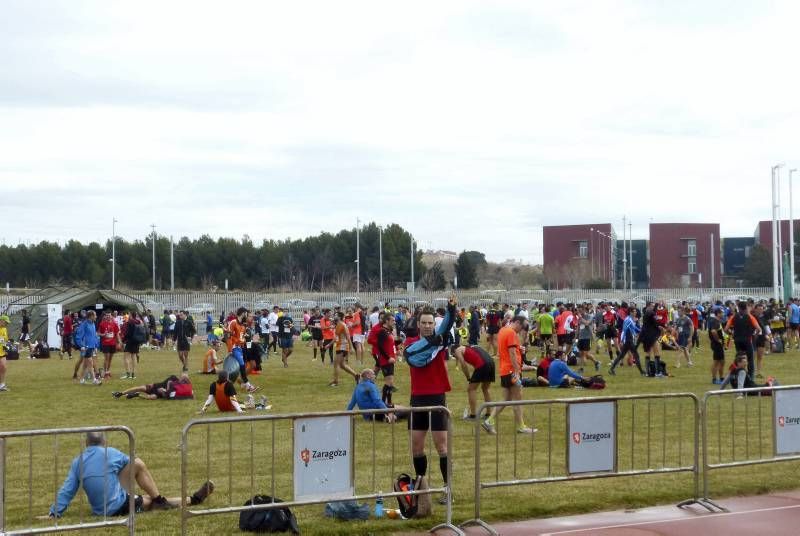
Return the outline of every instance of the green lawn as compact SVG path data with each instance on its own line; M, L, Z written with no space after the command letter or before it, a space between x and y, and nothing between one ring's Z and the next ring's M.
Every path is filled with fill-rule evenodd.
M180 494L180 431L201 405L211 377L194 374L196 401L113 400L110 391L121 390L133 382L115 379L100 387L75 385L70 379L74 361L59 360L57 352L54 359L10 361L7 381L11 390L0 394L3 430L118 424L128 425L136 434L138 455L148 464L165 496ZM209 475L218 486L208 505L242 504L252 492L270 494L273 487L271 465L275 460L275 494L283 499L291 499L291 431L288 421L275 425L234 424L215 427L209 437L202 429L190 435L191 466L189 476L192 490ZM680 473L491 489L483 492L482 517L487 520L508 520L675 502L692 496L692 475ZM562 405L555 405L550 412L543 405L526 411L526 420L541 430L534 437L511 434L512 417L508 410L500 417L500 438L481 433L483 481L564 475L565 426ZM685 401L621 403L619 408L620 470L692 464L691 405ZM44 514L80 445L75 435L54 444L53 439L10 440L7 449L6 528L27 527L29 514L28 485L33 485L32 515ZM254 377L273 405L273 413L344 409L352 391L347 380L338 388L328 388L330 366L311 361L311 351L300 342L286 370L274 357L266 363L263 375ZM712 461L738 459L772 451L771 400L726 400L712 408L709 444ZM389 490L393 474L412 471L406 427L382 425L373 426L358 419L356 423L356 491ZM710 359L706 344L695 357L696 367L674 369L674 353L666 353L672 377L663 380L640 378L633 368L620 369L604 391L525 389L526 398L539 399L690 391L699 395L712 388L708 367ZM464 376L450 368L454 390L447 398L454 415L454 518L457 523L472 517L474 485L474 426L459 419L466 402ZM712 498L797 487L798 464L792 462L715 471L711 480ZM295 510L304 534L363 534L426 529L441 520L441 506L431 520L411 521L384 520L345 524L324 519L321 504ZM136 383L158 381L180 369L173 351L143 351ZM783 385L800 383L800 351L766 357L766 373L777 377ZM166 535L179 533L179 511L143 514L137 517L138 533ZM237 516L198 517L190 521L191 534L236 533ZM405 365L398 365L396 404L408 403L408 374ZM192 348L192 370L198 370L204 345L198 344ZM429 464L434 486L441 483L434 455ZM731 444L731 411L736 413L736 444ZM74 502L66 519L73 521L78 518L79 502ZM118 355L112 368L117 379L123 365ZM125 447L121 436L113 436L110 444Z

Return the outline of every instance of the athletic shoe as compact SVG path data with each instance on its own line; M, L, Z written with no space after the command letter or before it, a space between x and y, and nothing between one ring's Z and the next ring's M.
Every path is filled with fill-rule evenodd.
M595 362L595 371L599 371L600 369L600 364L599 362Z
M261 389L261 387L250 384L249 387L247 387L246 391L249 393L253 393Z
M693 367L694 365L693 361L690 360L687 365L689 367Z
M517 433L522 434L532 434L536 433L539 429L531 428L526 426L522 426L517 428Z
M214 490L215 487L213 481L207 480L191 497L190 504L193 505L201 504Z
M437 502L439 505L443 505L443 506L448 504L447 495L445 494L439 498ZM456 502L451 498L450 504L454 504Z
M657 378L662 378L665 376L660 372L659 372L654 376Z
M128 393L126 396L127 399L131 399L139 397L140 393L138 392L134 392L132 393Z
M609 368L608 372L611 376L615 376L616 374L616 373L613 367L611 368Z
M470 422L474 422L477 418L473 415L470 415L469 410L469 408L464 408L464 410L462 416L462 420Z
M484 430L488 433L492 435L496 435L497 433L493 422L490 421L490 417L482 421L481 425Z
M122 396L122 392L121 392L116 391L111 393L114 398L120 398Z
M337 387L340 385L336 382L332 382L328 384L328 387Z
M0 384L0 392L4 392L9 390L8 386L5 384Z
M98 378L96 378L93 380L93 384L96 385L102 385L102 381Z
M86 383L86 379L85 378L81 378L79 383L82 385L84 385Z
M177 508L176 506L168 502L166 498L160 495L152 500L151 510L167 510Z

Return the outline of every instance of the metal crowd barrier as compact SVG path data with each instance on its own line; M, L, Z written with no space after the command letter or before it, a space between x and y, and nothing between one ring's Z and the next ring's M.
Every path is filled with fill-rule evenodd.
M426 495L443 494L447 498L445 522L432 528L431 532L446 529L460 536L465 534L452 523L452 415L444 406L415 407L408 419L413 419L414 413L427 413L428 417L437 412L446 413L449 423L447 432L448 480L442 487L404 492L393 492L390 483L386 481L388 491L380 491L376 478L377 459L376 431L380 427L389 427L390 471L392 482L398 473L396 469L396 422L385 424L376 419L386 414L407 412L412 408L377 410L295 413L279 415L240 415L224 418L204 418L191 421L183 428L181 442L181 496L190 494L188 475L191 466L189 444L189 434L192 429L204 427L205 453L198 459L205 464L205 480L212 480L211 468L213 462L225 469L224 476L228 497L226 506L195 508L184 504L181 508L181 534L188 534L188 522L191 517L236 513L245 511L287 508L350 500L359 501L381 497L385 499L408 495ZM292 478L294 465L300 460L289 461L280 450L288 448L293 460L294 438L283 436L284 431L276 430L278 423L289 421L293 433L298 419L343 417L350 416L352 468L355 473L358 445L355 421L364 421L364 416L371 416L371 421L362 423L371 429L370 437L366 441L365 450L369 451L371 471L371 492L356 493L356 475L352 474L352 493L347 495L323 496L306 499L241 506L245 500L267 491L257 489L256 480L269 474L269 495L274 499L277 493L297 492ZM247 491L236 490L234 484L234 472L241 469L241 464L234 463L234 424L245 424L245 453L251 462L244 475ZM256 461L256 444L261 444L261 452L267 454ZM410 466L411 448L409 439L408 463L403 466ZM407 424L402 420L400 424L406 433ZM427 437L430 450L431 433ZM262 460L267 467L258 467ZM218 452L211 456L215 446ZM233 498L238 495L236 505Z
M84 494L80 488L74 500L78 500L78 523L61 524L59 518L51 518L52 526L34 526L34 520L40 515L47 515L48 509L34 515L34 485L36 481L33 470L35 464L33 442L33 437L54 436L53 471L53 505L62 483L58 473L59 437L63 435L85 434L89 432L121 432L128 436L128 455L132 461L135 457L135 440L133 432L126 426L88 427L0 432L0 507L0 534L5 536L53 533L71 531L84 531L94 529L106 529L110 527L127 526L129 535L135 535L135 492L129 493L129 512L127 517L109 517L105 512L101 520L84 522L83 500ZM9 496L6 481L9 473L7 463L9 439L27 438L27 467L28 495L27 499L28 523L27 528L6 528L7 519L6 510ZM84 438L80 436L78 448L72 456L79 458L79 475L83 474L82 465L83 457L79 456L85 448ZM129 490L135 490L135 473L131 470ZM13 466L20 467L17 463L24 463L24 460L15 460Z
M800 385L750 388L746 389L708 391L702 400L702 430L703 502L721 511L728 511L709 498L709 478L712 470L717 469L796 460L800 460Z
M699 459L700 453L699 432L700 424L699 401L694 393L671 393L667 394L591 397L539 400L501 401L482 404L477 413L478 417L495 408L520 408L524 415L526 407L531 409L530 426L540 426L542 430L525 438L512 429L512 439L505 438L505 450L500 450L504 436L499 418L495 437L494 479L483 480L482 440L491 437L481 430L482 422L480 417L476 420L474 453L475 473L474 518L461 524L461 528L476 525L493 534L498 534L490 525L481 519L481 505L482 489L626 476L686 472L693 473L694 498L679 503L679 507L694 503L711 508L699 502ZM570 441L580 443L581 437L569 437L569 406L575 404L610 403L614 404L614 426L616 437L612 464L604 471L570 472ZM629 415L630 431L623 434L620 427L620 403L630 401ZM501 474L500 463L501 451L507 457L507 452L513 452L512 474L508 477ZM691 413L684 413L679 405L667 411L668 401L684 399L691 402ZM530 453L521 464L519 453L525 443L530 443ZM687 437L691 439L691 447L684 457L683 442ZM528 477L524 478L520 475L526 465L530 468ZM637 450L642 448L643 441L645 451L637 462ZM504 415L503 420L515 421L511 415ZM628 449L622 449L622 442L627 440ZM534 470L536 466L542 469L537 475ZM684 425L684 420L690 421L690 427ZM594 441L595 437L587 436L588 441Z

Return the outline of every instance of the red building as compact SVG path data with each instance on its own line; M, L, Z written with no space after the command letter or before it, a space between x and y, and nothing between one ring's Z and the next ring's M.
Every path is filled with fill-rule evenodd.
M607 281L610 286L615 277L616 236L610 223L602 224L550 226L543 226L543 242L544 274L551 288L570 287L574 288L582 286L587 281L591 279Z
M720 224L670 223L649 225L650 251L650 288L699 287L710 287L713 271L714 286L721 285Z
M763 247L769 251L770 255L773 253L771 249L773 245L772 232L772 220L766 220L758 223L754 236L757 244ZM781 254L785 253L789 251L789 220L781 220L779 227L781 235ZM798 220L795 220L795 241L800 240L800 236L797 235L798 231Z

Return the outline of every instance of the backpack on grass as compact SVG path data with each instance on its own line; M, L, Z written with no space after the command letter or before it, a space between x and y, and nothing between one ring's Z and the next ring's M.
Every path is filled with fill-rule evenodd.
M432 508L431 497L428 493L423 495L403 495L397 497L400 512L402 517L406 519L428 517L431 513ZM398 492L404 492L429 489L427 478L423 476L412 479L408 474L402 473L395 480L393 484L393 491Z
M589 389L595 389L600 390L606 388L606 383L602 375L595 375L581 381L580 384L583 387Z
M248 510L240 512L239 521L239 529L243 531L264 533L281 532L290 532L293 534L300 534L299 527L295 516L289 508L277 508L265 510ZM280 499L265 495L256 495L244 503L245 506L284 502Z

